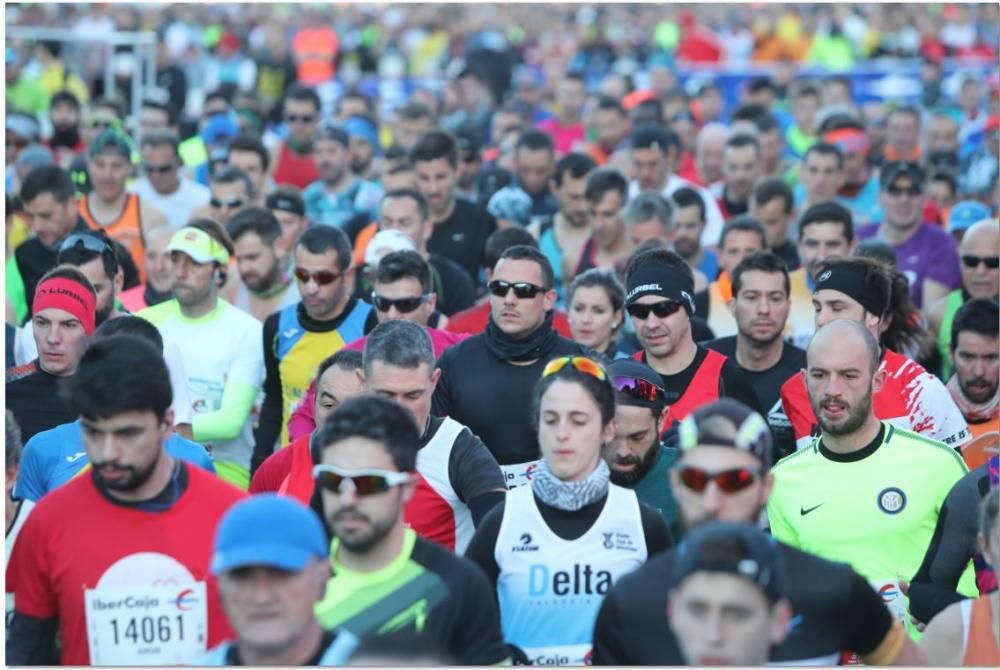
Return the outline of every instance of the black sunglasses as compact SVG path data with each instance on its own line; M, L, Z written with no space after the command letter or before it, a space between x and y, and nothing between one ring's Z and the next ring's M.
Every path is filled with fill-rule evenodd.
M429 293L416 297L391 299L372 292L372 303L379 312L388 312L390 308L395 307L399 313L410 313L429 300L430 295Z
M632 317L640 320L644 320L648 318L651 311L657 318L665 318L677 312L683 306L680 302L672 300L666 300L651 304L632 304L627 306L626 310Z
M1000 265L1000 257L983 257L971 255L963 255L961 258L963 264L968 268L973 269L977 268L980 264L984 264L989 269L997 269Z
M502 297L506 297L509 291L513 289L515 297L519 299L531 299L540 293L545 292L547 289L528 282L517 282L513 283L501 280L493 280L487 285L493 296Z
M314 122L316 117L313 115L297 115L291 114L285 116L284 119L289 123L301 123L308 124Z
M890 196L898 197L904 194L912 197L916 197L922 194L922 189L918 187L914 186L907 188L902 188L892 186L886 189L886 191Z
M320 271L312 273L305 269L301 268L295 268L293 272L296 279L303 284L307 284L311 279L319 286L323 286L328 285L339 279L342 275L329 271Z
M246 203L247 198L243 197L239 197L224 201L218 198L212 197L210 200L210 205L215 208L224 208L231 209L239 207Z
M147 164L143 164L142 167L143 171L148 174L160 174L167 173L176 169L176 165L174 164L155 165Z

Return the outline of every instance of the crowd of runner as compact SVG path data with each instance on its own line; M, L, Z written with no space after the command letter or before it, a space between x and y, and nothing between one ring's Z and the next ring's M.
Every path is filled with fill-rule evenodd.
M97 37L155 29L155 79L131 97L142 54L54 38L6 41L6 657L8 665L765 665L1000 665L1000 219L1000 72L996 67L997 5L530 6L48 5L8 6L7 26L73 29Z

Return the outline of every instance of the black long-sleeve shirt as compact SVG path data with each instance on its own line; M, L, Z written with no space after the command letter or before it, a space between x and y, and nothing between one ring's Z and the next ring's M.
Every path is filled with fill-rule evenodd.
M558 356L585 354L583 347L560 336L553 351L546 357L528 365L515 365L501 360L491 353L485 344L485 335L479 334L447 349L437 363L442 374L433 396L432 413L436 416L448 416L465 425L486 444L500 465L524 463L540 458L537 434L532 424L532 399L534 387L548 361Z

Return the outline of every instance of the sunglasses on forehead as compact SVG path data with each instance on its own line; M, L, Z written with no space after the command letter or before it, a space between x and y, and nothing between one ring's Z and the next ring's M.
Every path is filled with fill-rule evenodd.
M312 279L317 285L322 286L328 285L339 279L341 275L330 271L322 271L310 273L307 269L296 267L293 272L294 276L301 283L306 284Z
M989 269L997 269L1000 265L1000 257L983 257L972 255L963 255L961 258L963 265L968 268L973 269L977 268L980 264L984 264Z
M394 307L401 313L409 313L414 311L421 305L427 302L430 297L429 293L416 297L391 299L372 292L372 303L379 312L388 312L390 308Z
M652 312L657 318L665 318L675 313L683 307L680 302L672 300L665 300L651 304L640 304L634 303L627 306L626 311L633 317L640 320L646 320Z
M665 391L659 386L646 380L627 376L614 376L612 381L616 391L626 394L636 399L651 402L656 402L665 398Z
M349 491L360 497L366 497L386 492L395 487L406 483L409 479L409 474L401 472L394 472L371 469L353 471L345 470L329 465L316 465L313 469L313 477L319 487L333 494L339 494Z
M543 368L542 377L544 378L557 373L569 365L580 372L596 378L602 381L606 380L607 376L602 366L593 360L582 356L564 356L552 360Z

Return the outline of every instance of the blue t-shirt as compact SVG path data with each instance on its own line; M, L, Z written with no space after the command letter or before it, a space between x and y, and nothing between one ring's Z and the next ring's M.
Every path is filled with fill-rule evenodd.
M83 445L81 421L77 420L37 434L31 438L25 446L20 464L18 477L13 494L15 498L22 498L36 502L48 493L66 483L79 473L89 462ZM216 475L212 458L203 446L179 436L175 432L165 443L166 452L174 458L185 461Z

